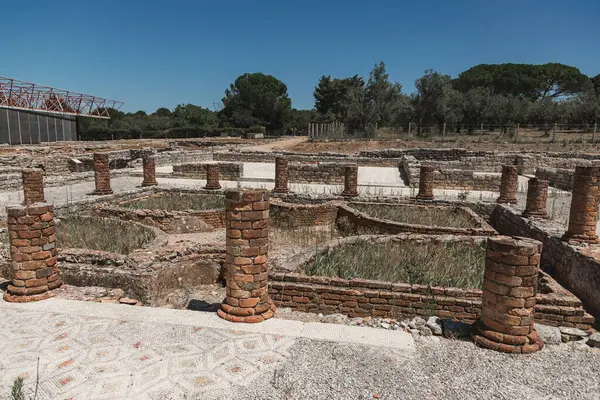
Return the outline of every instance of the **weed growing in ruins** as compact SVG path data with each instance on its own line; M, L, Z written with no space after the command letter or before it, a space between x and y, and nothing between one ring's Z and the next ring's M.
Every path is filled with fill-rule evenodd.
M126 222L115 219L107 219L83 217L74 217L69 219L61 220L57 225L57 246L64 248L81 248L104 251L122 254L128 254L134 250L142 247L154 239L155 235L153 231L141 225Z
M0 231L0 248L4 248L8 250L9 246L9 236L7 231Z
M402 223L423 225L430 226L436 226L460 228L472 228L477 227L471 217L460 208L442 207L413 207L393 206L366 204L358 204L351 204L352 208L365 213L372 217L389 220Z
M391 242L376 244L365 241L360 241L355 243L338 246L326 252L317 254L314 260L305 265L305 271L308 275L327 276L336 276L344 279L357 278L425 285L465 288L478 288L482 286L485 261L485 249L479 245L453 242L445 243L434 242L426 243L404 242Z
M170 193L162 195L144 198L124 204L124 207L136 209L146 209L172 211L182 211L193 210L197 211L215 209L223 209L225 206L225 201L223 196L208 194L188 194Z

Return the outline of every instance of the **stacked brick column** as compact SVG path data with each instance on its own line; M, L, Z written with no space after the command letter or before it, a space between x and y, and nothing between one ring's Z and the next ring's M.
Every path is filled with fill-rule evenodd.
M24 204L28 205L39 202L44 202L45 200L44 196L43 175L43 171L40 169L23 169L22 172L22 178L24 194Z
M536 300L539 267L542 243L529 238L498 236L488 238L484 279L482 309L481 317L475 324L473 334L474 341L479 346L507 353L532 353L541 349L543 345L539 335L533 328L534 307Z
M12 281L4 295L4 300L11 302L28 302L46 299L53 296L51 290L57 288L62 284L58 274L57 259L57 251L55 245L56 238L54 224L53 206L46 203L35 203L28 205L7 206L7 220L10 239L11 271Z
M204 189L213 190L217 190L221 188L219 180L219 164L206 164L207 179L207 183Z
M241 322L252 323L261 322L272 317L275 311L275 306L268 294L268 257L269 195L266 190L251 189L247 190L229 190L226 194L226 297L217 313L221 318L234 322Z
M345 165L345 173L344 190L340 195L348 197L353 197L358 196L358 165L356 164Z
M433 190L434 186L433 179L434 181L434 168L431 166L420 166L419 192L416 197L416 198L420 200L433 200L434 198Z
M289 192L288 185L288 160L282 157L275 157L275 186L273 192L276 193L285 193Z
M517 202L516 196L518 185L518 168L513 165L502 165L502 171L500 189L500 194L497 200L498 203L509 203L516 204Z
M155 158L150 155L145 155L143 158L143 180L142 185L143 187L154 186L158 184L156 180L156 167Z
M93 153L93 164L95 175L95 190L91 193L94 195L108 195L113 193L110 182L109 157L109 153Z
M598 221L598 205L600 168L599 166L577 166L575 171L572 198L570 212L568 229L564 237L568 240L585 243L598 243L600 242L596 233L596 225Z
M530 217L547 218L547 212L546 208L548 192L549 181L538 178L530 178L528 184L528 190L527 195L526 208L522 215L525 217Z

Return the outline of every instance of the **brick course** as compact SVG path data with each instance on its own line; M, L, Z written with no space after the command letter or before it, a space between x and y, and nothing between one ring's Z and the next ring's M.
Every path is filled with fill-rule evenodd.
M358 196L358 165L353 164L345 166L344 189L341 195L347 197L353 197Z
M288 159L281 157L275 157L275 186L273 190L274 193L285 193L289 192L288 183Z
M533 329L534 311L537 293L539 265L541 256L542 243L533 239L517 237L498 236L487 239L486 263L484 276L482 310L480 319L474 324L473 339L477 345L490 349L508 353L533 353L543 348L543 343L538 333Z
M29 205L7 206L6 210L10 242L11 270L11 277L12 281L4 295L4 300L11 302L28 302L46 299L52 296L52 290L58 288L61 284L57 263L56 236L55 232L53 206L46 203L34 203Z
M518 185L518 170L517 166L511 165L503 165L502 168L502 173L500 187L500 194L497 200L498 203L507 203L516 204L517 202L516 196Z
M43 172L41 169L34 168L30 169L22 169L22 180L23 184L24 200L23 204L28 205L39 202L45 202L44 193Z
M226 192L226 262L225 267L226 289L227 295L218 312L221 318L234 322L258 323L270 318L275 314L275 305L269 296L268 289L269 194L266 190L250 189L248 190L230 190Z
M526 208L522 215L526 217L548 218L546 207L548 195L548 182L549 181L537 178L531 178L528 183L528 187L526 204Z
M206 178L207 182L203 189L212 190L217 190L222 188L219 182L219 164L207 164L206 169Z
M434 168L430 166L421 166L420 170L419 187L419 191L416 197L419 200L434 200L434 195L433 191L434 187Z
M156 180L156 164L154 156L150 155L145 155L143 158L143 180L142 185L143 187L154 186L158 184Z
M596 166L577 166L575 173L572 198L570 212L568 229L564 236L566 240L582 243L600 243L596 231L596 225L598 221L598 216L599 198L600 190L599 185L600 167Z

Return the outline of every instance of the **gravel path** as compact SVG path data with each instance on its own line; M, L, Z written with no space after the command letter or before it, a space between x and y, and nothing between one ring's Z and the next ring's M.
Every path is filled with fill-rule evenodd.
M380 399L524 399L600 399L600 350L583 350L565 345L548 347L531 356L512 356L476 348L472 343L442 339L439 343L417 344L417 355L410 357L389 349L298 340L291 350L291 355L284 365L274 371L260 376L245 388L237 388L233 391L213 398L238 400L251 399Z

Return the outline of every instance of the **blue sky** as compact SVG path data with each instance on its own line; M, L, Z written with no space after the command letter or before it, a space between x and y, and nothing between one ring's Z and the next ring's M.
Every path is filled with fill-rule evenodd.
M112 1L6 1L3 5L0 75L124 101L124 111L144 110L150 113L159 107L171 108L181 103L191 103L211 108L221 99L227 86L244 72L262 72L274 75L285 83L295 108L313 108L313 88L322 74L343 77L358 74L367 76L374 63L384 60L392 80L402 83L406 92L414 91L414 80L430 68L453 76L478 63L533 63L560 62L578 67L583 73L593 76L600 73L600 2L596 0L533 0L375 1L287 1L283 0L177 1L132 0Z

